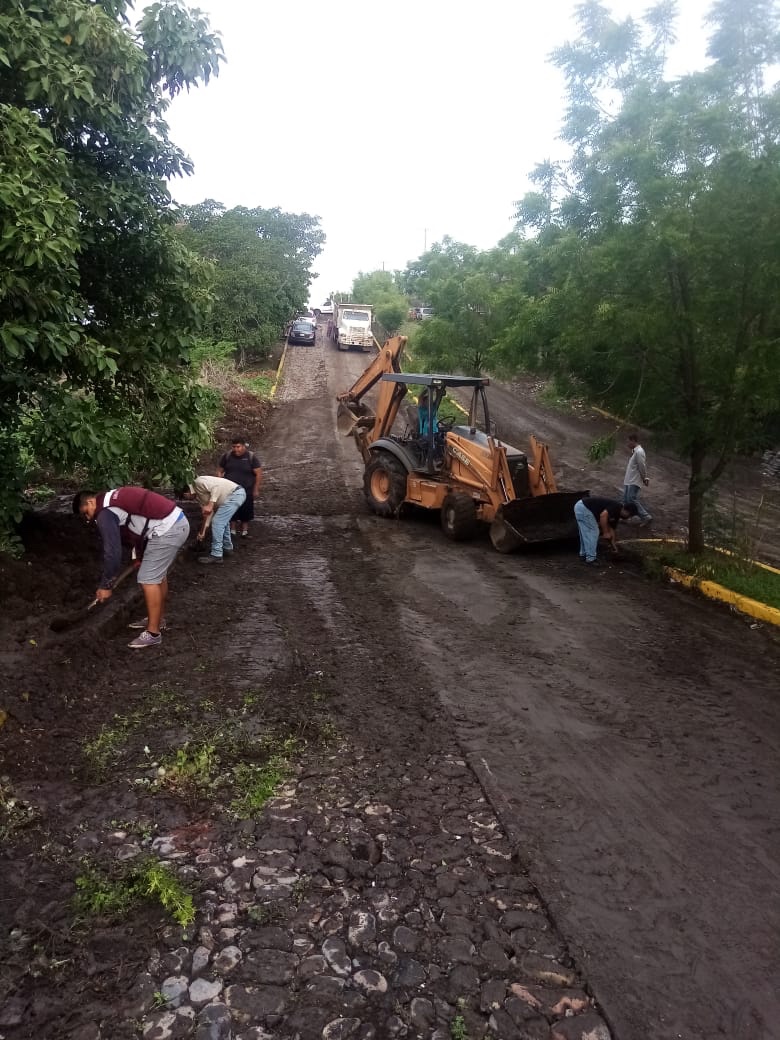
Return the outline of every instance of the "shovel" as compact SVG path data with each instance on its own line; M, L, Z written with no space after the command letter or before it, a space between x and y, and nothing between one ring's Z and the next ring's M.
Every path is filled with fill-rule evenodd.
M53 619L50 624L50 629L56 632L62 631L76 624L90 616L92 611L98 605L99 601L96 597L88 606L68 615L60 616ZM114 583L113 587L114 591L136 568L131 564L120 573Z

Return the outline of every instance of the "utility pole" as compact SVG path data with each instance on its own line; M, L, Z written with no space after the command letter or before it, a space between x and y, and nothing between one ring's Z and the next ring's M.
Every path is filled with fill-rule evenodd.
M428 227L424 228L424 252L427 252L427 239Z

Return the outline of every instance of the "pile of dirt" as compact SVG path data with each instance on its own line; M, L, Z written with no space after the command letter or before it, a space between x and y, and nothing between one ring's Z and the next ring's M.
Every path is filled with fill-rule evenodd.
M62 511L63 506L70 507L69 503L54 503L56 507L48 511L26 514L21 525L20 531L25 553L19 560L0 555L0 583L4 592L3 610L0 614L0 639L5 647L27 640L41 617L69 611L86 604L94 590L96 575L99 568L100 546L96 531L74 515Z
M0 639L6 650L38 637L41 624L46 631L51 618L87 605L93 595L100 568L101 544L96 529L71 513L71 496L62 494L42 509L25 515L19 531L24 551L20 560L0 554L0 586L3 590L3 606L0 612ZM198 462L199 472L214 473L218 457L229 448L233 436L240 431L254 447L266 428L273 405L252 392L236 390L225 394L223 415L215 430L216 445L201 456Z
M252 392L240 390L230 390L223 397L223 415L215 430L215 436L219 453L230 448L233 437L239 433L246 435L251 446L256 446L267 425L273 406L269 401L261 398ZM201 456L204 460L210 458L214 455L213 451Z

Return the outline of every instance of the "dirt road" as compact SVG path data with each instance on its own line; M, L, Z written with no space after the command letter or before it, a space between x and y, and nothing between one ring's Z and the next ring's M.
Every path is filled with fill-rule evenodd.
M337 634L368 662L370 673L388 680L371 640L378 628L397 634L400 682L409 674L424 676L451 709L468 756L499 804L520 851L621 1039L780 1036L780 1001L774 981L780 968L780 808L776 797L780 768L780 649L774 636L701 601L614 566L598 576L582 573L575 558L559 555L503 558L485 543L454 547L425 521L386 523L363 514L356 491L362 470L351 440L332 443L333 405L319 398L280 416L272 437L294 469L319 455L315 492L280 487L265 508L278 514L316 504L319 487L328 486L327 510L340 511L333 495L342 484L343 505L354 511L357 530L329 563L338 582L342 552L366 560L363 590L344 588L353 605L363 600L375 621ZM329 396L351 384L365 359L330 351L325 357ZM506 391L491 398L502 435L521 444L522 407ZM547 414L541 433L555 446L556 433L564 433L559 458L566 460L572 435ZM577 466L563 463L564 481Z
M0 703L8 717L0 732L0 806L30 804L33 821L0 847L0 935L8 947L0 962L0 1031L10 1040L122 1040L179 1036L287 1040L484 1037L494 1040L604 1040L603 1016L616 1040L769 1040L780 1036L780 805L780 641L771 633L669 586L651 584L627 567L587 573L570 553L500 557L486 540L454 546L429 519L382 521L366 513L361 490L362 465L352 442L336 435L334 399L363 370L365 355L337 353L323 342L289 350L276 406L259 449L267 473L253 535L220 570L183 559L172 580L170 623L160 651L129 652L121 611L114 626L50 637L45 614L1 618L7 634L0 660ZM257 733L294 732L304 749L293 775L267 813L238 823L221 807L219 786L189 802L156 784L151 759L207 733L213 742L230 721ZM167 858L196 886L198 917L195 933L139 918L86 935L72 923L73 878L84 854L128 860L150 851ZM548 438L564 477L581 467L571 424L538 410L536 432ZM123 739L101 781L84 775L84 747L105 724ZM523 445L522 403L498 387L493 406L503 436Z

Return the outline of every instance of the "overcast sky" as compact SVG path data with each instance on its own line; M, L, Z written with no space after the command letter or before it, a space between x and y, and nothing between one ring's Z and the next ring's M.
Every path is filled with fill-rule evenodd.
M259 206L320 216L328 242L314 266L318 276L311 291L312 304L322 303L332 290L348 291L358 271L401 268L445 235L488 249L512 229L513 203L528 190L527 172L539 161L564 154L557 137L564 108L562 77L547 61L551 49L576 35L572 0L393 0L265 0L192 0L222 35L227 61L216 81L176 100L168 113L173 140L195 161L194 176L170 184L175 199L186 204L213 198L228 206ZM677 74L704 63L706 0L683 0L672 70ZM642 14L648 0L614 0L615 14Z

